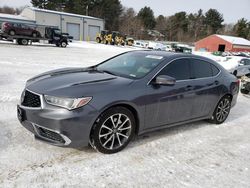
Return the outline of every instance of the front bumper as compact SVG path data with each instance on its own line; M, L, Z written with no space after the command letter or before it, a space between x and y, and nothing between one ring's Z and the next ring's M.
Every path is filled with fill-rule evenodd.
M47 104L44 101L41 108L31 108L23 106L17 105L17 115L20 122L24 127L34 134L35 138L57 146L65 146L74 147L87 146L89 141L89 137L92 126L99 115L97 110L91 106L87 105L81 108L70 111L69 110Z

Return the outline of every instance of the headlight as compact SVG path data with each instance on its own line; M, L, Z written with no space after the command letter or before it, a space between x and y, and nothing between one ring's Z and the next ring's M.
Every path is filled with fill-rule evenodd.
M69 110L72 110L86 105L91 101L92 97L76 98L65 98L50 96L46 95L44 96L47 103L52 105L61 107L65 108Z

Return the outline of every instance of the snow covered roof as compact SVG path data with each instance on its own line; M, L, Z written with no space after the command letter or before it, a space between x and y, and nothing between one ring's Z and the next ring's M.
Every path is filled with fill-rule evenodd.
M98 20L102 20L104 19L88 16L82 15L70 13L63 12L50 10L37 8L33 7L27 7L30 9L34 11L43 12L62 15L68 16L79 17Z
M250 46L250 41L246 39L238 37L223 35L215 35L218 37L233 44L238 45Z
M0 19L7 19L16 20L29 21L34 22L34 21L26 17L19 15L6 14L0 13Z

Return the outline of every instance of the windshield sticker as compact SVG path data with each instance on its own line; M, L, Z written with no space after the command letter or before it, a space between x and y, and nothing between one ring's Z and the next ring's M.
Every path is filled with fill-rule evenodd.
M151 55L147 55L146 58L156 59L160 60L163 59L163 56Z

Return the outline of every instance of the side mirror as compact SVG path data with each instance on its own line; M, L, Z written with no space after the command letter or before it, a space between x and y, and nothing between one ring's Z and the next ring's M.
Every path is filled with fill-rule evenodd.
M157 76L155 80L155 84L160 85L166 85L171 86L175 85L176 81L176 79L172 77L164 75L161 75Z

